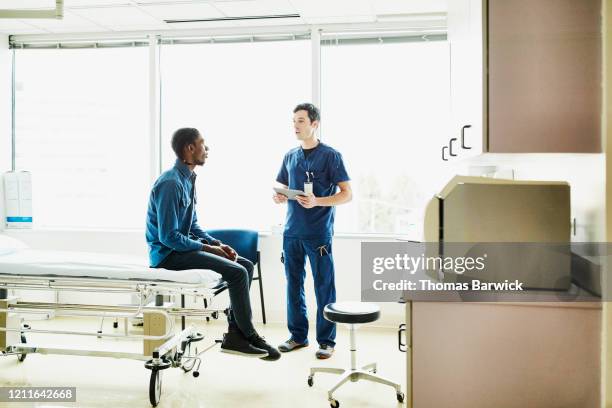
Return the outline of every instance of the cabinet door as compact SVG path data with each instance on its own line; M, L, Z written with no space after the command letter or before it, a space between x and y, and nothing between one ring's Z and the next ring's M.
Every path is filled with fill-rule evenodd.
M488 9L489 108L489 151L498 153L529 152L601 152L601 0L489 0Z
M451 128L449 134L448 155L456 154L451 160L463 159L478 155L483 152L484 127L483 122L484 95L483 54L484 33L483 26L483 0L451 0L448 6L448 39L450 47L451 75Z

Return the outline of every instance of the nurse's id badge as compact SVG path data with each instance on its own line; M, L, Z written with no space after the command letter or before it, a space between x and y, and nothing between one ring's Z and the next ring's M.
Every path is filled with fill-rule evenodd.
M311 182L306 182L305 181L303 190L306 195L312 195L313 193L313 183Z

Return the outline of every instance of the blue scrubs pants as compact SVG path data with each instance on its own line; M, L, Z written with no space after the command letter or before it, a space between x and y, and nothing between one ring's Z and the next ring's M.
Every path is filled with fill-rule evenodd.
M296 238L284 237L283 242L284 264L287 283L287 313L288 327L292 339L299 343L307 342L308 332L308 323L304 289L306 256L308 258L312 269L317 307L316 331L318 343L335 346L336 324L325 319L323 315L324 307L329 303L336 302L335 277L332 250L332 239L328 238L308 240Z

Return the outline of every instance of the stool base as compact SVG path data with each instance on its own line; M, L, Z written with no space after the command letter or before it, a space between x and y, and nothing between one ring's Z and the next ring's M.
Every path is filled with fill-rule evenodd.
M310 374L308 378L308 385L313 386L314 373L322 373L339 374L340 377L336 384L328 391L328 400L333 408L339 407L339 402L333 398L333 393L344 384L349 381L356 382L360 380L364 380L387 385L395 389L398 402L404 402L404 394L401 390L401 386L394 382L383 377L376 375L377 366L376 363L370 363L358 369L352 370L348 370L340 368L320 367L314 367L310 369Z

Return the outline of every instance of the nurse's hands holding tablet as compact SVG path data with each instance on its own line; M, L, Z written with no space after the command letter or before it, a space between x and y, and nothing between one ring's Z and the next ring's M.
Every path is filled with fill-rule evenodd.
M307 209L313 208L314 207L318 205L317 196L316 198L313 194L310 194L306 195L300 195L296 196L296 199L301 206Z
M273 201L277 204L287 203L288 199L286 196L279 193L275 193L274 195L273 193Z

